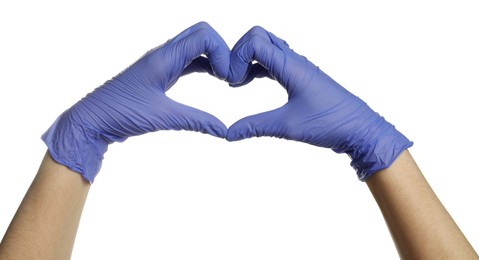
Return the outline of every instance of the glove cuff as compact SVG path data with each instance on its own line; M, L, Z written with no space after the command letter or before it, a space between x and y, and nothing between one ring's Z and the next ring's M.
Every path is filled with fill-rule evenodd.
M389 167L403 151L412 146L414 144L401 133L391 124L382 117L378 119L384 122L375 125L379 125L376 131L368 130L370 138L366 138L367 141L363 142L359 147L348 153L348 154L352 160L350 165L356 170L359 181L366 181L374 173L378 171ZM374 135L371 133L381 133Z
M109 142L104 139L100 134L79 124L77 124L72 120L70 112L66 111L56 119L52 126L40 137L47 146L51 156L56 162L66 166L72 170L81 174L88 182L93 183L93 182L101 167L103 156L107 149Z

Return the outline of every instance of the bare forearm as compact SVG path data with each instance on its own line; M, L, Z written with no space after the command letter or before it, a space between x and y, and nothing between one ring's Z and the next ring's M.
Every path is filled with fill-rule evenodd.
M474 259L478 258L474 250L433 191L417 166L409 152L405 150L390 167L374 174L367 183L381 210L394 240L401 258L408 259Z
M53 161L47 152L36 176L25 196L2 241L0 245L0 259L70 259L76 233L85 201L89 190L90 184L82 179L80 175Z

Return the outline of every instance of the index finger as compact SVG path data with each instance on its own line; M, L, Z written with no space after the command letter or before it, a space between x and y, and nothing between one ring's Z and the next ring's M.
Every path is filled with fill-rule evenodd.
M184 62L184 65L180 72L190 64L195 59L203 54L207 56L213 70L214 75L221 79L226 79L228 75L230 56L230 50L226 43L218 33L206 22L200 22L185 30L169 41L164 47L171 48L173 55L179 55L179 59Z
M287 43L273 34L258 26L255 26L246 33L235 45L231 53L230 64L230 70L228 78L229 82L235 85L239 85L248 78L248 73L252 66L252 61L255 60L268 70L275 79L280 80L283 69L287 59L286 52L291 51Z

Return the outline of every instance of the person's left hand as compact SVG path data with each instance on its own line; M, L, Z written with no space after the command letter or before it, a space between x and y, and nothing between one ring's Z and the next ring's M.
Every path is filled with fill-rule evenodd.
M54 160L83 175L88 181L92 183L100 168L102 158L107 149L108 144L117 141L123 141L129 137L159 130L188 130L206 133L218 137L225 137L227 129L223 123L212 115L194 108L176 102L165 95L166 91L183 75L193 72L207 72L221 79L226 79L228 75L230 52L229 48L219 34L205 22L200 22L185 30L172 39L148 52L131 66L89 94L61 115L42 137L48 148Z
M233 124L228 130L226 140L234 141L257 136L270 136L303 142L321 147L331 148L338 153L346 153L352 158L351 165L356 171L359 179L365 181L375 172L390 166L401 153L413 144L390 123L367 105L362 99L348 91L305 57L293 51L285 41L259 26L255 26L244 35L233 47L230 60L230 72L228 80L233 87L241 86L246 84L257 77L268 77L276 80L286 91L288 95L288 100L286 104L273 110L246 117Z

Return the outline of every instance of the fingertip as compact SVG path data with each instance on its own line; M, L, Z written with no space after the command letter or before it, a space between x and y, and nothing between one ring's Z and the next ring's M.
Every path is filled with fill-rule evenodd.
M241 140L238 138L233 134L229 132L228 132L225 138L227 141L231 142Z
M235 88L238 87L243 86L243 84L239 83L229 83L228 85L231 87Z
M236 86L239 85L244 85L243 82L249 82L255 77L263 77L276 78L283 70L286 56L283 51L285 48L281 46L278 42L286 43L259 26L254 26L236 43L231 52L230 59L230 66L228 78L228 81Z
M197 22L194 26L194 27L201 28L212 28L209 24L208 22L204 21L201 21Z
M230 60L229 49L225 49L220 51L216 51L209 56L214 75L218 78L222 80L226 80L228 78L229 72ZM218 47L221 48L223 47Z
M205 47L205 53L209 60L215 76L222 80L227 79L229 73L230 55L230 49L224 40L217 31L206 22L200 22L200 26L205 33L206 46Z
M224 80L228 78L230 65L230 50L225 41L215 32L211 34L213 38L211 41L210 46L206 47L206 54L209 60L215 76L220 79Z
M277 109L261 113L254 115L248 116L239 120L229 127L225 138L229 141L233 141L240 140L253 137L272 136L277 137L284 137L286 129L282 123L282 119L284 118L282 111L283 111L284 107L282 107Z
M257 136L258 132L254 130L257 128L253 126L252 122L248 121L248 118L252 118L250 117L246 117L236 122L227 129L226 140L229 141L236 141L241 140L255 136Z
M204 133L210 134L211 135L215 137L222 138L226 138L227 134L227 129L225 125L220 122L220 124L212 125L210 125L206 128L205 129Z
M220 138L225 138L227 133L227 128L225 124L220 120L214 116L208 113L193 108L190 112L190 116L193 117L189 119L192 121L187 128L188 129L207 134Z
M205 21L200 21L182 32L178 35L170 42L180 55L177 59L184 65L183 70L192 61L202 55L206 55L210 63L212 69L212 73L217 77L223 80L227 78L229 72L230 50L223 38ZM176 43L183 42L180 44Z
M238 87L243 86L248 84L252 81L257 78L262 78L267 77L271 79L273 77L268 73L270 72L259 63L253 63L249 68L244 76L241 81L230 83L229 84L230 87Z
M225 137L226 140L231 142L234 141L238 141L247 138L246 136L239 134L239 131L230 129L228 129L228 130Z
M202 73L205 72L211 75L214 75L211 65L209 61L206 57L200 56L192 61L182 72L180 75L181 76L187 75L193 73L198 72Z

